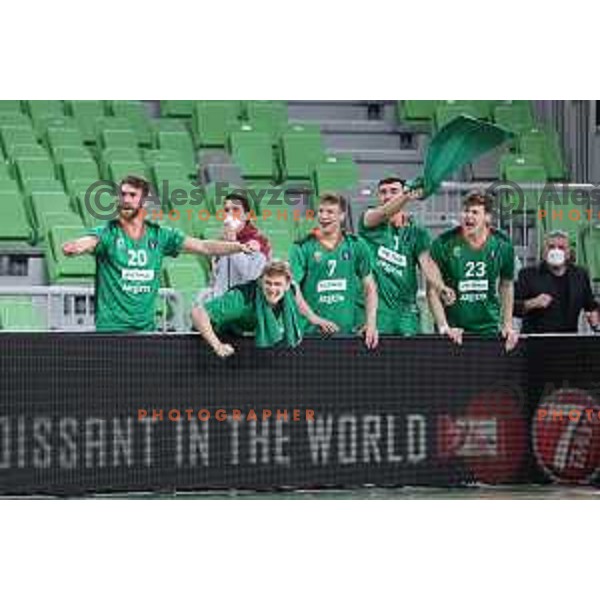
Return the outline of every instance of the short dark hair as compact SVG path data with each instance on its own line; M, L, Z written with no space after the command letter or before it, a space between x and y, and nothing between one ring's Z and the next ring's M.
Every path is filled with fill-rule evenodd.
M129 185L137 189L142 189L142 195L145 199L149 196L150 192L150 185L147 179L141 175L129 174L123 178L120 182L119 187L120 192L123 185Z
M250 212L250 206L249 201L247 197L243 192L239 191L233 191L235 192L228 193L225 197L224 201L230 200L231 201L236 202L241 204L245 212Z
M474 206L483 206L485 213L490 214L493 212L494 204L494 196L491 194L483 190L472 190L463 198L463 208L468 208Z
M319 200L319 204L329 204L338 206L342 212L342 213L346 213L347 207L347 202L345 197L340 194L332 192L325 192L320 196Z
M384 178L380 179L377 185L377 189L378 189L383 185L397 183L399 183L404 187L407 181L397 176L389 176Z

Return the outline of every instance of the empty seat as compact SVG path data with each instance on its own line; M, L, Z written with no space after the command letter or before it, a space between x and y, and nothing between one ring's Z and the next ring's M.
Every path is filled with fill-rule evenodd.
M47 327L43 314L40 308L33 303L29 297L10 297L0 296L0 329L7 331L45 331Z
M71 181L75 179L86 179L92 181L97 181L99 178L98 168L96 162L92 159L64 159L60 168L64 185L67 190L69 190Z
M129 175L136 175L145 178L147 177L146 167L141 160L133 161L135 160L113 160L108 165L108 171L109 179L118 183L125 177Z
M11 157L13 145L22 144L37 145L37 139L31 126L22 126L2 125L0 128L0 135L4 152L7 157Z
M272 140L270 134L256 131L248 126L244 126L238 131L234 131L230 134L229 141L229 147L234 163L239 166L243 177L250 179L274 179L274 159L272 147Z
M526 103L515 103L510 101L502 103L495 107L494 112L494 119L495 123L517 133L534 127L535 125L533 114L530 104Z
M105 113L105 109L103 101L99 100L73 100L67 102L67 111L74 117L82 137L85 142L91 143L96 140L96 123L98 118L103 117Z
M156 146L162 150L169 150L177 152L180 162L187 168L189 173L192 174L196 172L196 162L194 146L190 135L186 128L182 124L176 123L181 127L176 129L170 129L166 130L158 127L155 136Z
M324 161L316 166L313 174L313 178L316 194L320 195L324 192L328 192L347 193L352 191L357 187L359 176L358 167L351 157L336 155L338 156L327 156Z
M32 237L32 233L23 199L20 192L17 188L11 189L5 189L0 186L0 241L11 242L29 242Z
M10 158L14 161L20 158L36 158L49 159L49 155L46 148L39 144L15 144L11 149L11 154Z
M65 113L63 101L57 100L29 100L25 102L27 112L30 116L33 124L34 129L38 138L42 139L45 132L46 121L50 118L65 116Z
M61 146L78 146L83 147L84 141L81 133L78 129L70 128L59 128L51 126L47 128L46 137L46 142L50 149L54 153L54 149Z
M137 148L137 137L135 133L132 129L127 130L101 130L98 140L99 146L103 148Z
M165 182L178 181L183 181L188 180L188 170L184 165L179 162L157 162L152 166L153 181L156 188L158 189L162 188Z
M544 129L534 128L523 132L520 136L518 142L521 154L531 155L535 155L539 156L547 172L549 179L556 180L561 180L567 177L566 167L563 159L561 146L556 131L548 129Z
M21 114L21 104L19 100L0 100L0 113L6 113Z
M127 147L123 148L117 147L111 147L103 149L100 158L100 165L101 173L103 178L110 178L109 169L110 162L139 162L141 159L139 148L135 147Z
M162 117L191 117L193 113L194 100L160 100L160 113Z
M59 168L59 174L60 172L60 167L64 162L66 160L81 160L86 161L93 160L89 148L82 146L57 146L53 148L53 155L54 161Z
M315 165L321 162L325 155L324 145L319 128L300 125L292 125L282 136L281 141L280 164L283 179L309 179Z
M434 118L438 100L405 100L397 102L397 113L400 121L406 120L409 121L429 121Z
M278 140L282 133L286 130L288 123L288 114L287 103L283 101L248 101L246 105L247 115L246 115L249 122L255 130L270 133L274 142Z
M137 143L148 147L152 145L152 126L145 106L142 101L133 101L113 100L111 104L113 116L127 119L131 128L135 133L137 137Z
M436 107L435 118L435 124L438 129L459 116L465 114L469 116L477 117L477 110L471 102L467 101L440 101Z
M195 101L193 109L193 128L197 145L204 147L225 147L229 130L238 123L240 115L240 106L238 101Z
M55 171L53 163L51 162L49 158L43 158L19 158L15 161L18 178L23 188L28 180L37 179L51 179L55 178Z
M0 161L0 181L7 179L11 179L12 177L8 164L4 162Z

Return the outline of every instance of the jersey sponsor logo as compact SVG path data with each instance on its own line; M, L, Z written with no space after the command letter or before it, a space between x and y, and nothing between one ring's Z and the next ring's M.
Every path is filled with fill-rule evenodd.
M320 295L318 299L318 304L325 304L330 305L332 304L341 303L345 301L345 296L342 294L326 294L324 295Z
M155 277L155 271L151 269L143 269L127 268L123 268L121 274L121 279L129 281L153 281Z
M487 292L489 288L489 284L488 280L463 280L459 282L459 292Z
M317 288L318 293L324 292L337 291L346 291L347 287L347 283L346 279L331 279L327 280L318 281Z
M352 256L351 252L348 250L344 250L341 254L342 261L343 260L351 260Z
M157 240L150 240L148 243L149 249L153 250L157 248L158 244Z
M316 251L313 255L314 261L318 263L319 262L321 261L322 257L322 253L318 251Z
M128 284L122 285L122 291L127 293L138 294L144 294L153 292L151 286L143 285L143 286Z
M383 246L380 246L378 250L378 257L385 261L386 261L400 267L407 267L407 260L405 255L401 254Z

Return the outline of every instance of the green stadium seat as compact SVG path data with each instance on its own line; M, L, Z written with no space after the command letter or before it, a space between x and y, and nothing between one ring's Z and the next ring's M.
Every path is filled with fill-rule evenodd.
M99 100L72 100L67 102L67 110L74 118L83 140L88 143L96 142L96 125L97 119L105 116L105 109L103 101Z
M459 116L464 114L475 117L479 117L478 111L475 105L469 101L440 101L437 106L435 114L435 124L438 129Z
M179 160L188 170L189 174L194 174L197 170L195 151L193 143L190 135L186 128L180 123L181 129L175 130L165 130L157 129L155 138L157 147L162 150L171 150L178 153Z
M67 214L71 212L71 205L69 197L65 193L47 192L33 192L31 195L31 211L34 226L39 230L42 220L41 218L44 213L58 213L62 212ZM38 231L38 234L42 232Z
M11 150L11 159L14 161L21 158L37 158L48 159L50 158L47 150L39 144L15 144Z
M357 187L359 178L358 167L351 157L338 155L336 156L331 155L326 157L324 161L316 166L313 175L313 180L316 193L318 197L325 192L347 193L352 191Z
M223 208L224 198L234 187L221 182L212 182L204 185L205 203L205 208L210 211L211 214L216 214L217 211Z
M518 155L508 155L508 159L504 158L501 163L503 175L506 180L517 184L522 183L538 183L542 186L547 180L547 174L542 164L538 162L535 162L537 157L526 157ZM526 211L538 211L541 192L533 190L522 190L523 201L521 208Z
M144 149L142 154L143 160L150 169L155 164L162 162L173 163L180 163L180 155L177 150L163 149Z
M60 117L64 117L65 113L63 101L57 100L31 100L25 101L26 111L31 117L32 123L38 139L42 139L45 132L46 121L50 118Z
M60 167L63 182L66 189L69 190L71 181L78 179L85 179L91 181L98 181L99 177L98 168L96 162L92 159L64 159Z
M43 158L18 158L15 162L17 175L22 187L24 188L27 181L34 179L53 179L55 176L55 171L54 166L49 158Z
M36 136L30 125L26 127L20 126L2 125L0 128L0 135L5 156L9 157L12 156L12 147L18 144L22 144L37 145L37 140Z
M11 192L18 193L19 189L18 182L10 177L6 177L4 178L0 178L0 191L7 192Z
M135 175L147 178L147 170L145 165L141 160L117 160L111 161L108 165L108 174L110 180L117 183L125 177L129 175Z
M156 189L162 189L163 186L163 182L172 182L189 180L188 175L189 175L188 170L181 162L158 162L153 165L152 169L153 181Z
M280 163L282 179L286 180L295 179L310 179L314 166L322 161L325 155L324 143L318 126L292 125L282 136L281 140Z
M148 113L144 104L142 101L131 101L113 100L111 104L112 112L115 117L126 118L129 123L131 128L136 134L138 144L148 147L152 146L152 140L153 136L152 127Z
M31 120L28 115L22 113L2 112L0 110L0 126L6 126L26 128L31 128Z
M26 207L21 194L18 189L5 189L0 186L0 241L5 242L30 242L32 238L32 232L29 221L27 217Z
M24 196L28 199L30 199L31 195L36 192L49 193L64 193L64 187L61 181L54 179L33 179L26 182L23 190Z
M54 148L62 146L70 146L75 147L84 145L84 141L81 133L78 129L70 128L59 128L52 126L47 128L46 137L46 142L51 151L54 153Z
M194 100L160 100L160 113L162 117L191 117L193 113Z
M247 118L249 122L255 130L270 133L273 141L275 143L288 127L288 114L287 103L283 101L248 101L246 105L247 109Z
M275 179L274 157L273 152L271 135L266 133L253 130L250 126L244 125L240 131L232 131L229 138L229 148L234 162L240 169L243 177L249 179Z
M128 130L102 130L99 135L98 142L99 147L104 148L137 148L137 137L135 133L132 129Z
M295 232L294 221L278 219L273 216L263 220L259 220L257 225L270 241L272 249L272 255L273 259L288 260L289 253L290 249L296 238Z
M567 172L562 155L562 151L556 131L548 129L541 129L535 128L523 132L520 136L518 141L520 153L527 155L535 155L539 156L547 172L549 180L562 180L567 178Z
M406 100L397 102L397 113L399 121L407 120L408 121L431 121L435 116L435 112L439 101L435 100Z
M584 255L584 263L589 272L591 278L596 282L600 282L600 225L595 224L582 230L582 251Z
M4 162L0 161L0 181L4 180L5 179L11 179L12 175L8 164Z
M102 150L100 158L100 168L102 177L106 179L110 178L109 171L109 164L112 162L139 162L141 159L141 155L138 147L129 147L125 148L117 147L109 147Z
M21 104L19 100L0 100L0 113L17 114L21 114L22 112L21 108Z
M73 209L80 217L86 227L91 227L107 221L98 219L95 215L91 214L90 210L86 206L85 198L89 190L94 190L95 180L84 179L75 179L71 181L68 192L71 200L71 205ZM110 198L106 198L103 194L98 200L102 205L106 205L110 207Z
M49 231L54 227L62 226L78 228L83 233L86 228L79 215L72 211L63 211L57 212L48 212L48 211L40 213L39 218L40 220L38 228L38 233L39 239L48 239Z
M0 296L0 329L7 331L44 331L48 329L42 311L27 297L10 297Z
M494 112L494 119L495 123L513 132L518 133L534 127L535 125L531 104L513 103L509 101L508 103L504 102L495 107Z
M59 172L59 177L61 172L60 168L65 160L81 160L86 161L93 160L89 148L82 146L57 146L53 148L53 158Z
M46 262L48 269L48 274L49 278L52 283L61 283L81 281L88 281L95 273L95 262L92 255L83 255L75 257L65 257L62 251L62 245L66 242L82 236L85 232L82 228L71 226L54 226L49 230L46 251Z
M203 147L224 147L227 142L227 138L229 130L237 125L240 117L240 105L238 101L195 101L193 109L193 131L196 138L196 145Z

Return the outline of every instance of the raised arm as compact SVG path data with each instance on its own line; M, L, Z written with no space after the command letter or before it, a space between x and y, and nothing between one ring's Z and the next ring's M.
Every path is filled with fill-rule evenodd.
M420 190L415 190L417 191L405 192L397 198L377 207L372 208L366 211L364 215L364 225L368 228L374 228L397 213L402 210L407 203L420 195Z
M243 244L237 241L233 242L217 240L202 240L189 236L184 239L183 250L186 252L211 256L222 256L234 254L242 252L248 254L252 253L253 249L247 244Z
M77 256L86 253L93 252L97 245L99 240L99 238L95 236L85 236L76 240L65 242L62 247L63 253L67 256Z

